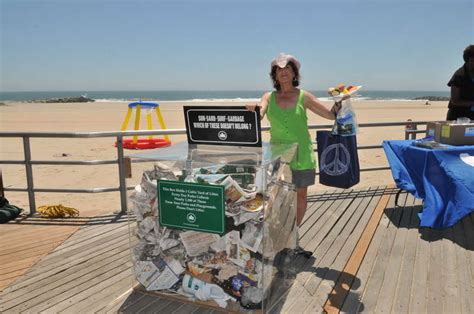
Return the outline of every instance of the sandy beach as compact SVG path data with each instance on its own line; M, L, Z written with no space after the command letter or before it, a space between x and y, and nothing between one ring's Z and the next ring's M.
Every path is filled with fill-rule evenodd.
M127 111L127 102L61 103L34 103L10 102L0 108L0 132L72 132L119 131ZM118 173L116 165L89 166L70 166L42 165L33 167L36 188L86 188L118 186ZM425 121L444 120L447 109L447 101L432 102L426 106L424 101L365 101L352 101L359 123L382 122L398 122L410 119L414 121ZM81 139L47 139L41 138L31 140L32 160L85 160L116 159L115 138ZM120 201L118 192L91 194L78 194L36 193L36 206L47 204L61 204L74 207L80 210L82 216L111 214L120 209ZM168 129L181 129L185 128L182 105L244 105L244 102L161 102L160 107ZM379 145L385 139L404 139L404 127L385 127L381 128L359 128L358 145ZM24 165L2 165L4 187L26 187L25 170ZM23 160L23 144L21 139L0 138L0 160ZM393 184L391 173L387 171L361 172L361 181L354 189L373 186ZM359 151L360 168L386 166L387 162L384 153L381 149ZM27 194L22 192L7 192L6 197L13 203L29 211ZM128 179L128 185L135 185L140 178L142 168L134 165L132 179ZM332 124L331 121L309 113L309 124ZM170 136L173 144L186 140L185 135ZM311 188L310 192L333 189L317 184ZM146 129L146 120L142 114L142 129ZM263 139L269 140L268 132L264 132ZM268 125L268 121L263 119L262 126ZM154 119L153 124L158 129L158 123ZM127 129L133 129L132 120ZM126 155L137 151L126 151ZM332 104L326 101L327 107Z

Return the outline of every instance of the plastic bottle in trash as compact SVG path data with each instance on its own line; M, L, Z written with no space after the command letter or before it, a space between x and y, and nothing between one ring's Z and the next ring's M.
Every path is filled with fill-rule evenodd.
M183 291L190 294L194 295L198 299L203 301L213 299L224 299L228 298L223 289L217 285L208 283L186 274L183 279L182 286Z

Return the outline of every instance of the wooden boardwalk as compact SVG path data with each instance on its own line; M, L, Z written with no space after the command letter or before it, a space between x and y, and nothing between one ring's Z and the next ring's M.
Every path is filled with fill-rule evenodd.
M363 312L422 313L474 313L474 213L466 217L454 227L442 230L420 229L417 215L422 205L404 192L400 195L399 207L394 206L395 192L393 188L381 187L357 191L336 191L310 196L308 212L300 229L300 244L314 253L314 259L299 258L294 263L294 275L279 287L281 294L267 310L273 313ZM44 311L50 313L60 312L79 313L107 312L142 313L210 313L219 311L145 293L132 289L134 282L131 275L128 229L128 224L125 217L82 226L66 240L0 293L0 313L28 312L33 313Z
M21 276L32 266L58 246L81 227L87 224L108 223L117 217L114 214L107 216L83 217L60 219L47 219L36 217L20 217L6 224L0 225L0 237L2 241L0 248L0 291L1 291Z
M24 274L27 270L60 244L89 220L82 218L71 220L51 220L39 218L27 218L21 217L7 224L0 225L0 237L2 241L0 248L0 291L16 280L20 276Z

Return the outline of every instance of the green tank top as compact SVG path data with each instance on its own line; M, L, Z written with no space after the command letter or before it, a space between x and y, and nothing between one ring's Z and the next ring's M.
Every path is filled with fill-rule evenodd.
M312 143L307 124L307 119L306 110L304 106L304 91L300 89L300 93L296 104L294 107L286 109L281 109L276 102L275 92L272 92L267 110L267 116L271 126L270 133L272 143L298 143L298 148L297 153L290 165L291 169L296 170L301 170L314 169L316 164Z

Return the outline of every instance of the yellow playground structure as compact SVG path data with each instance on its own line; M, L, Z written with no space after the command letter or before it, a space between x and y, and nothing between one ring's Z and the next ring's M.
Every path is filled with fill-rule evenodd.
M142 109L147 110L146 115L148 131L153 129L152 122L152 111L157 112L156 113L161 129L166 129L166 128L159 106L159 104L150 102L134 102L129 104L128 105L128 110L124 121L121 128L121 131L125 131L132 116L134 108L135 110L135 115L134 130L140 130L140 123L141 113ZM151 135L149 135L148 138L140 139L136 136L133 136L133 139L123 139L123 147L129 149L149 149L169 146L171 143L168 136L164 134L164 139L159 138L155 138Z

